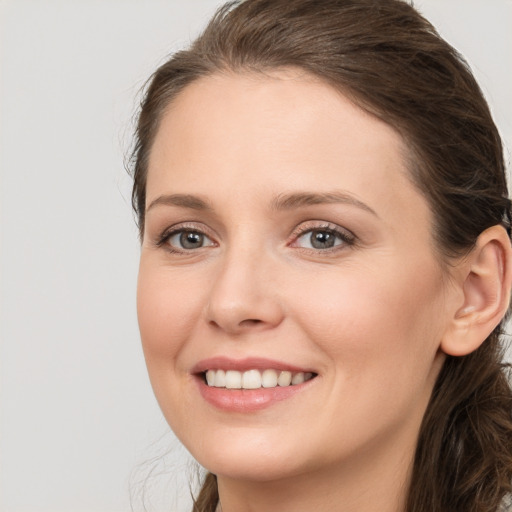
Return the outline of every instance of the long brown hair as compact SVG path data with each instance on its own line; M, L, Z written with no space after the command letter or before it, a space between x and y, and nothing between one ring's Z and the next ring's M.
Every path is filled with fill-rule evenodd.
M156 71L149 82L141 107L133 156L134 183L132 201L137 214L141 237L144 229L145 189L149 153L165 109L181 90L198 78L224 72L257 72L286 67L297 67L320 78L349 97L362 108L394 127L403 137L409 149L409 165L412 181L428 200L434 216L433 234L441 260L445 262L471 249L480 233L496 224L510 225L510 212L501 140L484 98L465 61L412 6L401 0L248 0L228 3L218 11L202 34L188 49L177 53ZM500 324L476 352L464 357L448 356L436 384L421 427L406 507L407 512L496 512L504 496L512 490L512 392L506 366L502 362ZM194 506L194 512L214 512L218 499L216 477L209 473Z

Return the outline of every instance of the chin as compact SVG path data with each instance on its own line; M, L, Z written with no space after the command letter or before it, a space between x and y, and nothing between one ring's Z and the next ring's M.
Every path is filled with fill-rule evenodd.
M279 480L300 473L300 461L296 458L300 450L289 450L283 445L282 441L277 443L268 439L267 440L253 436L240 436L228 435L229 439L217 439L210 444L207 438L198 451L192 449L191 453L201 466L216 475L232 479L264 482Z

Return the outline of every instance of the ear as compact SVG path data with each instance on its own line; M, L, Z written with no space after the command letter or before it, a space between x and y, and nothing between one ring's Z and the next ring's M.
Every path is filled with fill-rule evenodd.
M448 355L457 356L467 355L477 349L486 339L506 314L510 300L512 276L512 251L509 237L506 231L502 226L496 225L486 230L478 237L475 247L460 263L461 274L456 285L462 287L463 304L457 308L442 339L440 349Z

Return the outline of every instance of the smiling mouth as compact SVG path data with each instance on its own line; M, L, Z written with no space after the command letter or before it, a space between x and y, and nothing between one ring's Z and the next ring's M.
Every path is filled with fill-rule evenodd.
M234 370L210 369L203 373L205 383L210 387L230 389L244 389L251 390L263 388L272 388L294 386L301 384L316 377L316 374L311 372L300 372L282 371L271 369L261 370L253 369L242 372Z

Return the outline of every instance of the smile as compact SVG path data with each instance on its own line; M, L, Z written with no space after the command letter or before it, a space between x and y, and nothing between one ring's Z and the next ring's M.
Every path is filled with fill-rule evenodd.
M311 367L297 366L289 362L257 357L249 357L238 359L222 356L215 356L200 361L190 369L190 373L194 378L198 390L203 399L218 410L230 413L252 413L291 400L296 396L307 392L319 378L319 374Z
M210 369L205 372L205 377L207 385L211 387L230 389L243 389L248 390L264 388L270 388L294 386L301 384L313 378L315 374L311 372L295 372L270 369L261 370L255 369L244 371L216 369Z

